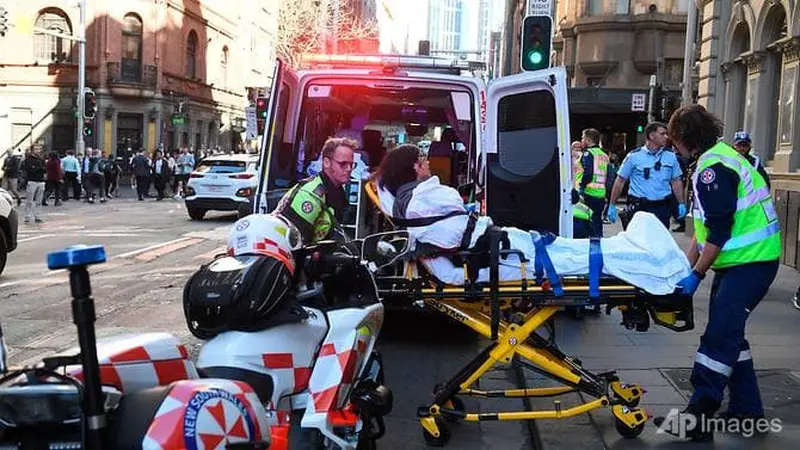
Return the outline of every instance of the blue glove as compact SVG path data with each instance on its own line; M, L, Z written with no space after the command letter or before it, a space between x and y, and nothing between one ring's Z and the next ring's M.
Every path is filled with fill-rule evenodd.
M478 203L474 202L473 203L469 203L464 205L467 212L471 214L476 213L478 210Z
M682 294L690 296L694 295L702 279L702 278L697 272L693 270L689 275L679 282L677 286L681 289L678 291Z
M687 211L686 206L684 203L680 203L678 206L678 219L682 219L683 218L687 215Z
M612 223L615 223L617 219L617 209L615 204L611 203L608 206L607 216L609 221Z

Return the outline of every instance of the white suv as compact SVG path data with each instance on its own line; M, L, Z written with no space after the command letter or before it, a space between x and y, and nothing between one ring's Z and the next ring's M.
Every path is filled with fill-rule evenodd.
M0 188L0 275L3 271L7 261L7 255L17 247L18 219L17 213L14 207L15 202L10 193Z
M192 220L201 220L207 211L211 210L226 211L237 211L240 218L248 215L252 210L252 202L257 186L258 177L257 172L257 166L259 158L258 154L229 154L212 156L202 160L190 175L184 195L188 214Z

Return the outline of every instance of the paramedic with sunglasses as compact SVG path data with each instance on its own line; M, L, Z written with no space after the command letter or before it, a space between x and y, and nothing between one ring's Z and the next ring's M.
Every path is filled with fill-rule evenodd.
M678 219L686 216L686 205L683 198L684 194L681 168L675 153L664 148L667 140L667 126L659 122L651 122L645 129L646 142L644 146L629 153L623 161L612 189L608 210L608 217L611 222L616 222L617 212L615 204L619 197L626 181L631 180L628 196L628 207L631 212L645 211L655 214L667 229L670 223L672 194L678 199Z
M324 144L322 150L322 171L318 174L300 181L282 197L273 213L281 215L292 223L300 231L303 245L309 245L324 239L346 240L339 226L347 204L347 198L344 187L349 181L354 165L354 154L358 144L353 140L346 138L329 138Z

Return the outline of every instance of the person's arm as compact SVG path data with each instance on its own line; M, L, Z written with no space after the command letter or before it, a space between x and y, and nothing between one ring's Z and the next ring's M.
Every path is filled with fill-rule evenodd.
M678 156L671 152L669 153L674 160L672 168L671 181L672 190L674 195L678 202L682 204L685 202L684 195L684 184L682 180L683 175L683 171Z
M323 207L318 198L305 190L302 185L297 185L283 196L279 202L273 213L282 215L293 224L297 228L301 235L303 240L303 245L308 245L314 241L314 224L319 216L323 211Z
M579 187L580 192L582 193L585 191L586 187L593 178L593 156L589 151L585 151L581 158L581 163L583 170L581 181Z
M719 163L706 168L698 175L697 192L699 202L705 215L705 225L708 230L706 244L695 258L691 248L689 253L690 262L694 259L693 270L704 276L716 259L726 242L730 239L738 197L737 192L739 177L737 173ZM694 244L695 252L699 249Z

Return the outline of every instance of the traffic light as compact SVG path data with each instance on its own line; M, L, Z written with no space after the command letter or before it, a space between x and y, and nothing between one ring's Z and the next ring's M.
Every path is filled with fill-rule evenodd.
M265 97L256 97L256 107L257 129L257 134L263 134L267 115L268 99Z
M552 38L552 19L548 16L526 16L523 23L521 50L521 67L523 71L531 71L538 70L550 67L550 53Z
M97 111L97 102L95 94L93 91L87 88L87 89L84 93L84 119L94 119Z
M665 97L664 92L662 85L656 84L652 91L653 95L652 104L652 112L654 116L663 117L664 109L663 111Z
M9 16L8 11L4 5L0 5L0 37L4 37L8 31L8 21L9 23L8 16Z
M83 135L86 136L92 136L94 133L94 123L93 119L87 119L84 119L83 131Z

